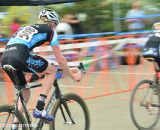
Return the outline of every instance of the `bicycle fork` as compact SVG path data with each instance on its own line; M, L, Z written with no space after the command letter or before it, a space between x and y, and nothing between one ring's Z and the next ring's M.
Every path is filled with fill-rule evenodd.
M60 109L65 122L65 124L72 124L70 123L75 124L74 120L73 119L72 115L67 104L67 100L69 100L63 97L61 97L60 102ZM64 107L71 121L72 122L68 122L65 116L64 109L63 111L62 103Z

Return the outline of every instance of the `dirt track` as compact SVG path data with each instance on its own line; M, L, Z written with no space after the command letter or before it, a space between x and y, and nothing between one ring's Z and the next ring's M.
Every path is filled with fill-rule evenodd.
M149 65L145 66L140 65L138 66L126 67L124 66L120 68L115 70L111 70L108 72L103 72L89 73L86 75L81 83L75 85L70 79L66 78L60 81L61 88L63 93L72 92L74 92L80 95L84 98L85 98L90 112L91 118L91 130L98 130L96 129L103 130L135 130L137 129L133 124L130 117L129 110L129 101L131 93L130 88L131 90L134 86L140 79L151 78L153 74L153 70L152 66ZM32 96L29 105L31 109L34 108L40 88L36 89L32 89ZM7 101L6 96L7 95L3 92L5 91L4 83L1 83L0 92L0 104L2 104L6 102Z

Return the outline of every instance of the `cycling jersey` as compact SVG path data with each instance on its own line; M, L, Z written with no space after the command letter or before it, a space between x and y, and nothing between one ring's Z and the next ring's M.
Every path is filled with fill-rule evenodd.
M20 28L13 36L9 41L7 44L8 45L18 44L22 44L26 45L29 49L30 52L34 47L35 47L39 46L45 43L46 42L50 42L50 45L53 46L58 45L58 37L56 32L51 29L48 25L44 24L33 24L35 25L31 25Z
M150 37L146 43L142 51L142 54L144 58L152 57L153 58L156 60L158 61L156 62L160 62L160 37L158 37L155 35L154 35Z

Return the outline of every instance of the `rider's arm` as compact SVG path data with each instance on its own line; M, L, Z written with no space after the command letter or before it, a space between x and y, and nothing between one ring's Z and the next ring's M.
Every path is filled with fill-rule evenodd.
M56 59L60 66L63 70L63 71L69 75L73 80L80 81L81 80L81 76L79 75L76 76L69 68L68 63L67 65L67 60L65 58L62 54L58 43L60 43L58 41L58 37L56 32L54 30L54 36L51 41L50 44L52 48L54 55L56 58Z
M57 46L52 46L52 49L57 61L62 69L63 69L64 72L68 74L71 78L75 80L74 77L73 73L69 68L68 63L67 65L67 61L63 55L62 55L59 45L55 45Z

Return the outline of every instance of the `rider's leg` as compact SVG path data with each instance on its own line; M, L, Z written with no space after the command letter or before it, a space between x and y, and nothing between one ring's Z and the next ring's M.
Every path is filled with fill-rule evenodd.
M27 83L31 81L33 73L26 73L25 76L25 80L26 78Z
M43 80L42 84L42 88L39 99L37 103L36 109L37 108L39 110L43 110L45 105L45 99L46 99L49 92L52 87L53 83L55 79L56 67L50 64L48 64L48 66L46 70L42 73L39 75L45 74L45 78Z
M49 64L47 68L43 73L47 73L45 75L45 77L42 83L42 89L41 93L37 102L36 108L33 112L33 116L36 118L43 118L49 121L52 121L54 119L53 116L47 114L44 108L45 104L45 101L49 92L52 87L53 83L55 79L56 67L52 65Z
M48 95L49 92L52 86L55 79L56 69L56 67L50 64L49 63L47 70L45 72L46 74L44 79L42 83L42 89L41 94Z
M23 98L26 104L27 104L30 97L30 89L25 89L22 91ZM20 98L18 102L18 110L22 113L23 112L23 107L21 101L20 101ZM23 81L23 83L20 84L26 84L26 81L29 82L31 76L31 73L27 73L26 75L28 76L26 76L27 78L26 78L26 81ZM16 116L13 121L14 123L18 123L19 121L17 119ZM24 79L25 80L25 79Z
M53 83L55 79L56 67L50 64L49 63L47 69L43 72L38 75L44 75L45 73L45 77L42 83L42 89L38 102L37 100L37 105L36 107L37 109L42 111L44 109L45 103L45 97L46 99L49 92L52 87ZM25 89L24 91L23 89L22 95L23 93L23 97L26 103L28 102L30 95L30 91L29 89ZM23 112L23 108L21 103L19 100L18 104L18 108L20 112ZM31 80L30 79L30 76L32 75L28 74L27 73L27 78L28 76L27 81ZM18 122L17 117L16 119L15 117L13 122L17 123Z

